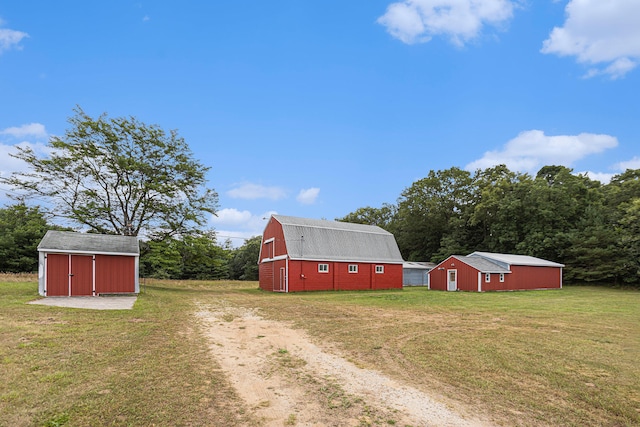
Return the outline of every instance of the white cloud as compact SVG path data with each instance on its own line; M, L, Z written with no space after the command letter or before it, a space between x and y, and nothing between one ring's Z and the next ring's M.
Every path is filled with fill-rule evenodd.
M484 26L501 26L511 19L516 2L509 0L403 0L389 5L384 15L378 18L377 22L385 27L391 35L405 43L410 44L429 41L433 36L443 35L449 38L452 43L458 46L462 46L467 42L479 36Z
M16 127L10 127L0 131L0 134L4 135L8 135L17 138L24 138L30 136L38 138L46 138L48 135L45 129L45 126L39 123L31 123Z
M246 199L257 199L264 198L272 200L278 200L286 197L286 191L282 188L273 186L273 187L264 186L250 183L246 183L227 192L228 195L233 198Z
M301 189L296 199L299 203L303 204L307 204L307 205L315 203L316 200L319 194L320 190L319 188L311 188L307 189Z
M20 49L22 48L19 44L23 39L29 37L27 33L6 28L0 28L0 54L13 48ZM3 25L3 21L0 19L0 25Z
M39 156L47 156L51 154L50 147L40 143L31 143L26 141L15 145L8 145L0 143L0 176L5 177L9 177L14 172L25 172L29 170L29 165L23 161L10 156L10 154L17 154L16 146L29 147Z
M616 170L625 171L628 169L640 169L640 157L636 156L630 160L621 162L615 165Z
M506 164L509 169L524 172L534 173L541 167L545 165L558 165L569 166L574 162L592 154L600 153L607 149L616 147L619 143L616 137L600 134L582 133L578 135L568 135L548 136L539 130L523 131L515 138L507 142L504 147L500 150L486 152L482 158L471 163L466 166L467 170L483 169L500 164Z
M564 56L575 56L578 62L591 65L601 65L601 68L592 68L585 73L586 78L602 74L606 74L615 79L623 76L638 65L640 58L640 26L637 21L640 16L640 2L636 0L571 0L566 7L566 19L562 27L555 27L551 32L548 39L543 42L542 53Z
M226 208L217 212L217 216L212 216L211 221L216 227L216 232L219 243L229 240L234 248L242 245L246 239L256 236L261 235L271 215L278 213L274 211L268 211L262 214L257 215L245 210L241 211L234 208Z
M585 175L590 179L599 181L603 184L609 183L611 179L615 174L611 173L606 173L587 171L583 171L585 172L581 172L578 174Z

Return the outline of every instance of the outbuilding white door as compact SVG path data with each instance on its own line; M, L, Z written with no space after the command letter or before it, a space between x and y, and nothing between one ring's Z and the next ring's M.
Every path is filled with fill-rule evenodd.
M448 270L447 273L448 280L447 281L447 290L450 291L456 291L457 289L457 270Z

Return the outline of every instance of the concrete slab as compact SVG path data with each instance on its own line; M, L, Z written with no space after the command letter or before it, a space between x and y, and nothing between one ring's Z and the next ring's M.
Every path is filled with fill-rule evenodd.
M127 310L132 309L137 297L135 296L108 296L86 297L76 296L74 297L48 297L28 302L28 304L34 304L61 307L100 310Z

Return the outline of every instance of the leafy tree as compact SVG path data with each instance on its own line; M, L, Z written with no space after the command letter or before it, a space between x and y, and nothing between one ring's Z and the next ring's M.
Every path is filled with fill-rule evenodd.
M473 199L473 181L470 173L455 167L442 171L430 171L427 177L417 181L410 187L402 192L398 202L397 222L395 232L400 249L404 258L410 260L429 260L437 258L442 239L449 232L451 224L459 225L466 209L472 205Z
M633 200L626 205L624 214L619 222L623 231L620 243L624 257L624 264L620 271L625 273L623 277L624 282L636 285L640 284L640 197L631 199Z
M258 261L261 244L261 236L255 236L245 242L241 247L236 249L230 262L230 275L232 279L239 280L258 280L259 272Z
M162 241L147 241L142 243L143 248L140 263L140 273L144 277L167 279L206 280L220 280L229 278L229 259L231 255L229 251L217 245L215 236L212 231L193 233L185 236L168 238Z
M0 210L0 272L34 272L38 270L38 256L37 247L47 230L62 228L49 225L39 206L29 207L23 201Z
M181 278L182 272L182 259L178 241L172 238L168 238L161 241L151 241L141 242L140 270L139 272L140 276L161 279L177 279Z
M389 229L394 219L397 212L397 208L395 205L384 203L381 208L373 208L368 206L363 208L359 208L354 212L350 213L344 217L336 219L337 221L378 226L386 230Z
M181 279L207 280L220 280L229 278L229 264L230 252L217 245L215 235L212 231L184 236L178 243L178 249L181 255Z
M175 235L184 235L205 224L205 212L213 213L217 205L217 194L213 190L205 188L207 168L194 158L185 141L173 130L168 133L156 125L146 125L133 117L108 118L106 114L94 119L77 106L69 122L71 126L62 137L52 137L49 142L50 157L39 158L30 147L19 147L15 157L24 161L30 166L30 172L14 173L10 178L0 178L0 182L6 183L30 196L45 197L51 201L52 207L47 213L67 218L96 232L129 235L144 234L154 240L160 240Z

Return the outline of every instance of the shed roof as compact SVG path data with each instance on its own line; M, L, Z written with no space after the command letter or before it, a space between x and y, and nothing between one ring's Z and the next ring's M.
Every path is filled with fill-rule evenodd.
M483 273L508 273L512 272L509 269L489 260L479 257L465 256L453 255L452 257L470 266Z
M505 254L484 252L477 251L467 256L470 257L479 257L508 266L511 265L534 266L553 267L564 267L564 265L562 264L538 258L532 256L522 255Z
M133 236L109 235L83 233L49 230L45 235L38 246L38 251L45 252L80 253L97 254L139 255L139 247L137 237Z
M401 264L403 260L393 235L379 227L375 226L334 221L302 218L278 215L272 217L281 224L288 253L291 259L306 260L324 260L329 261L395 263Z
M408 261L404 261L403 264L403 268L406 269L415 269L430 270L434 268L436 264L431 262L420 262Z

